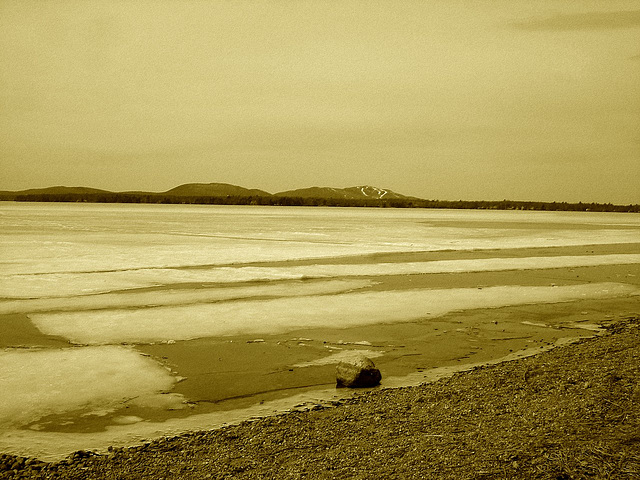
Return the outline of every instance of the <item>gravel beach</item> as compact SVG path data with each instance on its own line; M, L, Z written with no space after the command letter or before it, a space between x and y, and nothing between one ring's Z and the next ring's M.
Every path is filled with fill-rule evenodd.
M80 450L57 464L0 454L0 478L126 479L287 478L333 479L352 478L445 478L468 479L504 478L523 479L640 478L640 319L635 317L607 325L607 334L554 349L530 358L480 368L417 387L365 391L332 407L321 407L250 421L216 430L190 433L123 449L112 449L106 456Z

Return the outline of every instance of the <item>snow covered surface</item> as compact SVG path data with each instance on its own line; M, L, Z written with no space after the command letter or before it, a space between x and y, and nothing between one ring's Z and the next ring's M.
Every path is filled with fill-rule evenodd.
M136 269L213 265L334 257L389 252L489 249L623 243L637 243L640 221L637 215L604 214L577 212L521 212L429 210L425 209L364 209L247 207L182 205L18 204L3 202L0 206L0 249L3 253L2 274L111 272Z
M610 254L603 255L498 258L420 262L357 264L322 264L284 267L238 266L189 269L145 269L114 272L68 273L0 276L0 298L29 298L88 295L120 290L189 283L231 283L273 280L288 280L353 276L402 275L421 274L479 272L555 268L569 268L586 266L640 264L640 254ZM200 292L204 300L209 296L212 300L221 294ZM8 312L13 307L0 304L0 313ZM163 302L151 300L153 295L145 293L142 301ZM101 297L93 297L97 304L101 304ZM77 300L80 305L88 301Z
M426 289L361 292L331 295L242 301L208 304L100 311L45 314L31 314L30 318L36 327L46 334L66 337L72 342L82 344L145 343L219 336L275 334L303 328L341 328L380 323L395 323L439 316L452 311L476 308L490 308L531 303L554 303L588 298L593 299L637 295L639 290L631 285L612 283L591 284L553 287L513 286L500 286L484 288Z
M143 356L129 348L120 346L100 346L68 348L56 350L7 349L0 354L0 427L25 424L50 414L57 414L85 409L87 414L97 414L116 407L125 400L137 397L137 401L143 404L164 404L168 401L177 408L182 400L175 393L166 398L162 393L171 390L176 380L170 372L151 359Z
M324 280L311 282L266 283L254 286L247 286L216 288L176 289L166 289L154 291L107 293L97 295L75 296L56 298L31 298L16 300L0 301L0 314L40 312L45 311L68 311L95 310L113 308L128 308L161 305L181 305L247 298L280 297L332 294L364 288L376 283L372 281L358 279L354 280Z

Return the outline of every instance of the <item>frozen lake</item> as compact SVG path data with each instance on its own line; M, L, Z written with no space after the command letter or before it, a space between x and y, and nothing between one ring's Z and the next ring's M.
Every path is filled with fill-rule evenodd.
M639 242L640 216L635 214L458 210L274 207L169 205L2 203L0 207L0 224L2 228L3 274L69 274L123 272L148 269L211 266L359 255L387 252L406 252L564 246Z
M592 333L601 319L638 313L640 261L640 215L608 213L398 209L169 205L0 203L0 383L0 451L54 456L82 448L101 448L195 428L206 428L248 415L269 413L285 403L343 394L332 389L334 363L360 350L378 362L388 386L427 378L430 369L491 360L525 348L543 348L563 337Z

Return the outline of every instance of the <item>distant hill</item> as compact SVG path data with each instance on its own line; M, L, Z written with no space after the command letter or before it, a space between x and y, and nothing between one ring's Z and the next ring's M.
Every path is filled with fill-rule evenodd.
M371 186L357 186L342 189L327 187L313 187L280 192L274 195L281 197L316 198L343 199L369 199L373 200L390 199L408 199L415 198L402 195L389 190Z
M272 196L268 192L257 189L249 189L234 185L222 183L192 183L179 186L162 193L165 195L202 197L207 196L219 197L220 196L236 196L240 197L257 196Z
M77 194L81 194L83 195L90 194L113 193L106 190L104 190L86 187L77 187L55 186L53 187L37 188L18 191L0 191L0 195L37 195L41 194L54 195Z

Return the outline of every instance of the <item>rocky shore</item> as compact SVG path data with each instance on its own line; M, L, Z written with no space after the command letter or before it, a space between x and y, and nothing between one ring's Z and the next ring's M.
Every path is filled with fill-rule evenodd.
M121 479L145 478L166 479L278 478L341 479L345 478L460 479L635 479L640 478L640 318L632 318L607 326L608 334L520 360L481 368L418 387L365 391L330 408L318 406L305 411L264 418L212 431L196 432L124 449L113 449L104 456L81 450L59 463L45 463L32 459L0 454L0 478Z

